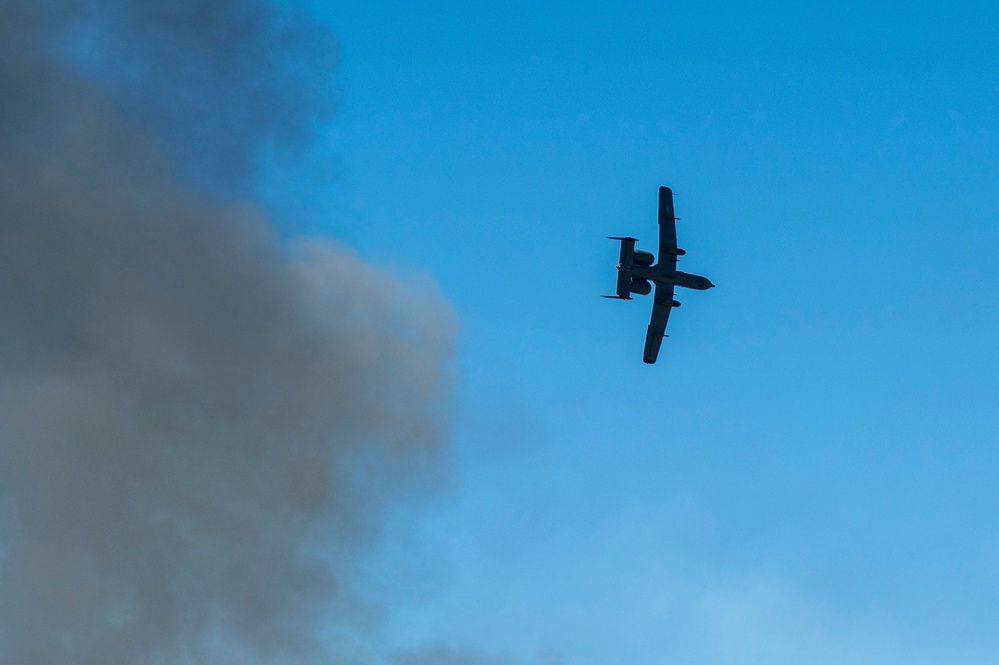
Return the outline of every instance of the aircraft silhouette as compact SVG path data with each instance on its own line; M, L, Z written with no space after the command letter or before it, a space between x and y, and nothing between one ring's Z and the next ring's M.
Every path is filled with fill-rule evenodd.
M680 302L674 299L674 286L702 290L706 290L715 286L708 278L676 270L677 257L686 254L684 250L677 247L676 230L672 191L668 186L659 188L659 206L658 210L659 232L658 264L653 265L656 258L651 252L635 249L636 237L609 237L621 241L620 261L617 267L618 273L616 294L603 297L630 300L632 294L649 295L655 283L655 293L650 325L648 327L644 352L644 362L650 364L655 363L661 346L671 309L680 306Z

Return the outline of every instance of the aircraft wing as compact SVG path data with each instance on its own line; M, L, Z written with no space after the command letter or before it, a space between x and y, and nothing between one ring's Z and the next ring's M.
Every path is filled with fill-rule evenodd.
M659 243L658 264L675 271L678 251L677 246L676 230L672 191L669 187L663 186L659 190L659 205L658 210L659 232Z
M665 285L656 284L655 293L650 325L648 327L644 355L644 362L650 364L655 363L658 355L662 340L665 335L666 325L673 305L674 293L673 285Z

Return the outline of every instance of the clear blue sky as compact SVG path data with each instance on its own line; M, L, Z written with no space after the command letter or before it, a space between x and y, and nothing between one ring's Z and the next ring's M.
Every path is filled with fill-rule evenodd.
M436 277L460 320L461 386L455 443L455 484L428 511L401 514L389 534L380 572L393 595L384 634L399 647L435 642L566 664L994 663L999 655L999 280L999 6L994 3L765 3L463 3L313 2L308 7L335 30L342 46L341 112L325 148L337 161L336 188L308 205L335 210L320 226L380 263L424 270ZM606 235L634 235L649 249L656 238L656 188L665 183L675 190L684 269L706 275L719 286L709 292L681 292L658 365L645 366L641 354L651 302L602 300L613 289L617 248Z

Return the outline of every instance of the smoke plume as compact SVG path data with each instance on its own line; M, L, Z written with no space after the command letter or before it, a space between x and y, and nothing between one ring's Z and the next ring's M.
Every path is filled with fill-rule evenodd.
M280 242L252 197L224 200L219 191L248 193L262 147L300 143L331 111L328 76L335 55L329 35L300 17L253 0L0 1L0 662L33 665L202 664L339 662L323 633L352 589L346 561L376 531L379 513L392 498L413 485L413 471L433 464L446 432L453 326L449 310L430 284L403 284L335 243L316 239Z

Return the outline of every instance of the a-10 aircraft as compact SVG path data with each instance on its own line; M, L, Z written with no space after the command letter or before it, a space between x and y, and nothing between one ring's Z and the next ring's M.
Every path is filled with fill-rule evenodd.
M655 284L654 302L644 350L644 362L650 364L656 361L665 331L671 308L681 306L674 298L674 287L678 286L700 290L706 290L715 286L709 279L677 270L677 257L684 255L685 251L677 246L675 220L672 190L664 186L659 188L659 206L658 210L659 232L658 264L653 265L656 258L651 252L634 249L636 237L609 237L621 241L620 261L617 266L618 272L616 295L604 296L608 298L631 299L631 294L648 295Z

